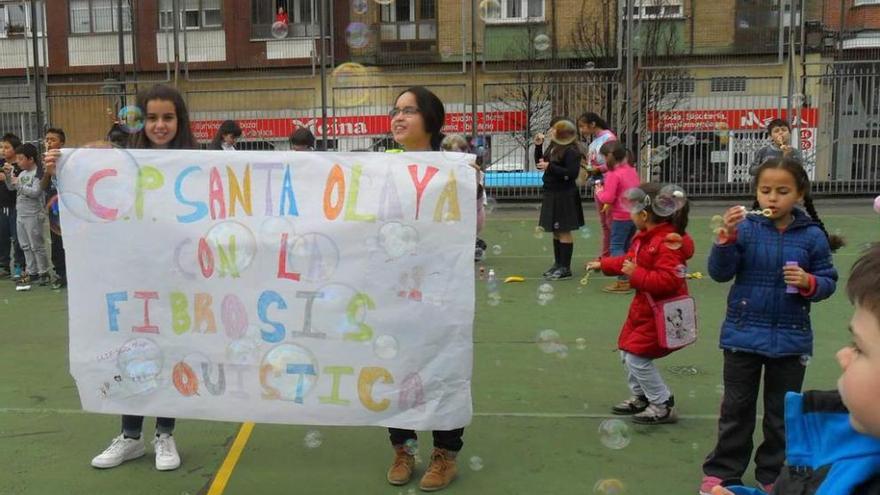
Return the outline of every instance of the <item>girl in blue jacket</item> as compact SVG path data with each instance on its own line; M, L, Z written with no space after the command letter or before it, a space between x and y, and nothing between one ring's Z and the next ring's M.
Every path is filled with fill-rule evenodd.
M755 476L762 487L769 488L779 475L785 458L784 403L786 392L800 392L812 345L813 337L809 314L811 303L828 298L836 289L837 274L830 253L843 245L842 239L828 234L813 205L807 173L799 162L783 158L769 160L759 167L755 175L756 205L762 214L752 214L741 206L731 208L724 213L724 226L709 256L709 273L714 280L721 282L735 280L728 297L726 317L722 325L720 346L724 353L723 381L724 389L718 428L717 444L704 463L700 493L707 495L718 485L739 485L752 455L757 399L763 373L764 401L763 442L755 452ZM806 211L796 207L802 202Z

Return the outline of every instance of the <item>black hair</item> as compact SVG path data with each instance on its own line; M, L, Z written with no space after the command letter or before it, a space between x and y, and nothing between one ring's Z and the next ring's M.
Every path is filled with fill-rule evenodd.
M143 114L145 120L147 116L147 105L150 101L159 100L170 101L174 106L177 119L177 133L168 145L168 149L196 149L196 141L192 133L189 116L186 104L182 96L178 90L165 84L157 84L143 91L137 95L137 105ZM139 149L146 149L154 147L146 135L145 129L143 129L131 136L130 143L132 148Z
M445 121L445 109L442 101L433 92L422 86L413 86L399 93L391 105L396 105L397 100L405 93L411 93L414 95L419 112L424 122L425 130L430 136L430 141L431 149L435 151L439 151L444 137L442 131Z
M773 129L780 127L784 127L790 131L791 131L790 123L783 119L778 118L771 120L768 124L766 129L768 134L772 134Z
M757 170L753 182L754 189L757 190L757 186L760 177L763 172L769 169L779 169L784 170L791 174L795 181L797 191L803 195L804 206L807 213L827 237L832 252L844 246L846 242L844 238L838 235L833 235L829 234L824 224L821 220L815 208L811 192L811 184L808 175L801 162L788 157L766 160ZM759 201L756 198L753 204L753 209L760 209Z
M577 121L580 123L585 123L592 124L599 128L608 131L609 127L605 120L603 119L597 114L593 112L586 112L581 114Z
M306 146L312 149L315 147L315 137L309 129L305 127L298 127L291 135L289 139L291 146L297 145L302 146Z
M36 161L39 153L38 152L37 147L30 143L25 143L20 145L15 148L15 153L23 155L28 158Z
M62 128L57 128L51 127L46 130L46 131L44 135L53 134L54 134L58 135L62 143L66 143L66 135Z
M221 124L208 149L218 150L222 150L223 136L227 134L232 134L237 139L241 137L242 130L235 120L226 120Z
M604 156L609 154L613 155L616 163L615 165L609 165L609 169L613 169L616 164L620 163L627 159L628 153L627 149L617 140L605 142L601 147L599 152Z
M17 149L22 143L20 138L16 135L12 133L6 133L0 138L0 142L8 142L13 149Z
M647 183L642 183L639 187L651 200L651 204L645 210L648 214L648 220L653 224L670 223L675 227L677 233L681 235L685 235L689 217L690 201L686 199L683 206L670 216L660 216L655 213L652 206L656 200L657 195L666 184L654 182Z
M846 287L846 293L851 303L868 310L880 321L880 243L873 243L863 252L861 257L853 264Z

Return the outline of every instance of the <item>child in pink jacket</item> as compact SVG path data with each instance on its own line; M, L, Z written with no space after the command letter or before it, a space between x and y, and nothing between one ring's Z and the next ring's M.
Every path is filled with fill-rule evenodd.
M612 257L621 256L626 253L636 229L624 201L624 193L628 190L639 186L640 180L637 171L626 161L626 150L619 141L610 141L602 145L600 152L604 157L609 171L605 173L603 184L596 184L594 193L597 200L603 203L611 205L611 215L612 219L611 228L610 249ZM627 278L622 276L614 283L604 288L604 292L615 293L629 293L631 289Z

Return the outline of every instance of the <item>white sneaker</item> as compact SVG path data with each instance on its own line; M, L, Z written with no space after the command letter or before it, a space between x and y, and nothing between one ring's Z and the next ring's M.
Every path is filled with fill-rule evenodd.
M180 459L174 439L170 434L164 434L157 435L153 442L156 456L155 461L156 469L162 471L172 470L177 469L180 465Z
M137 439L126 438L121 434L112 440L111 444L100 454L92 459L91 464L93 467L103 469L115 467L126 461L138 458L145 454L145 448L143 438Z

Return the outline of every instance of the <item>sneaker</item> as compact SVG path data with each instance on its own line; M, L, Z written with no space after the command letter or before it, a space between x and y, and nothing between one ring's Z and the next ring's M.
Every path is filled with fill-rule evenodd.
M612 284L605 287L602 290L607 293L622 294L626 294L632 292L632 289L629 282L625 281L617 281Z
M28 274L23 274L25 275L19 277L16 282L16 291L28 291L32 289L31 279Z
M642 395L643 396L633 396L612 407L612 413L616 415L633 415L645 411L649 404L646 396Z
M552 266L542 273L542 277L544 278L548 278L554 272L561 267L557 264L555 262Z
M722 479L712 476L704 476L701 483L700 488L699 495L713 495L713 489L716 487L721 487Z
M62 278L58 278L52 283L51 288L54 290L58 290L62 289L66 287L66 280Z
M441 490L447 487L457 475L456 457L458 453L443 449L435 448L432 453L431 457L431 461L425 473L420 482L419 487L422 491L431 492Z
M649 404L644 411L633 416L633 422L640 424L645 424L649 425L658 424L665 424L677 422L677 416L674 405L674 400L671 396L669 400L662 404Z
M51 284L52 280L51 275L48 273L44 273L38 276L38 285L43 286L47 286Z
M163 433L158 435L154 438L153 443L155 450L155 465L157 470L164 471L175 470L181 465L180 457L177 451L175 442L173 436L169 434Z
M566 267L559 267L546 277L547 280L560 280L569 279L572 277L572 273L570 269Z
M392 485L399 486L407 484L411 479L415 463L414 456L409 453L404 445L394 445L395 455L393 462L387 473L387 481Z
M103 469L115 467L126 461L138 458L145 454L145 450L144 443L142 438L136 439L126 438L121 434L112 440L111 444L100 454L92 459L91 464L93 467Z

